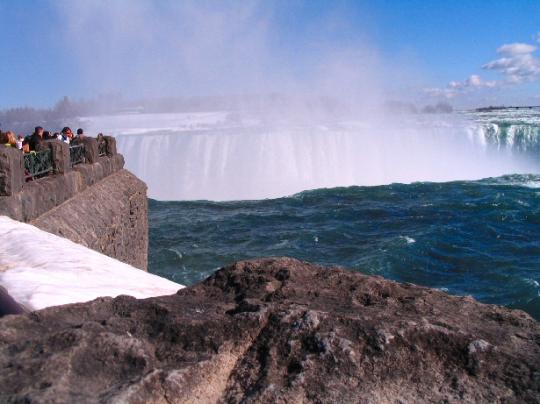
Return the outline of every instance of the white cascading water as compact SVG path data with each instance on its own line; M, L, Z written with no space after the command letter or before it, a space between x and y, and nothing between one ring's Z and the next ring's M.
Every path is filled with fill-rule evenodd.
M475 137L485 144L493 146L499 150L506 149L521 152L533 151L540 149L540 127L535 125L515 124L507 126L502 126L495 123L489 123L476 127L476 133L471 133L472 137Z
M532 166L508 153L491 153L485 146L485 138L467 136L467 126L461 122L429 120L404 120L396 124L381 123L368 125L355 122L345 122L322 125L270 125L255 121L247 125L230 124L226 113L208 114L146 114L99 118L88 118L87 123L117 136L119 151L124 154L127 168L149 184L149 197L162 200L231 200L271 198L290 195L305 190L329 187L357 185L378 185L396 182L470 180L507 174L532 172Z

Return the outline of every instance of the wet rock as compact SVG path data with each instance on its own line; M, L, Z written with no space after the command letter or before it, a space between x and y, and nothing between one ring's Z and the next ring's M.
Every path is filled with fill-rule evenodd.
M448 295L444 293L411 285L405 285L336 268L325 268L286 258L240 262L219 271L202 283L179 291L176 295L142 300L127 297L101 298L89 303L54 307L33 313L6 317L0 320L0 402L164 402L442 402L540 402L540 325L525 313Z

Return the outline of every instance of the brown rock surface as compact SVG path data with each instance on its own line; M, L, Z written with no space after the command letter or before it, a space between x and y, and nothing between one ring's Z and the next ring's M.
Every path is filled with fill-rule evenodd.
M25 315L4 317L0 322L0 402L129 402L133 403L224 402L540 402L540 325L525 313L491 305L483 305L470 298L450 296L440 291L397 283L335 268L324 268L284 258L241 262L221 270L200 284L181 290L176 295L142 300L126 297L98 299L90 303L51 308Z

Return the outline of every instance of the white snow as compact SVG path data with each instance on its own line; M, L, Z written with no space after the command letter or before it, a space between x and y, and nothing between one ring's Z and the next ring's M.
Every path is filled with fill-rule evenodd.
M0 283L16 301L31 310L36 310L51 306L89 301L101 296L129 295L139 298L174 294L184 286L141 270L58 236L48 233L30 225L13 220L5 216L0 216Z

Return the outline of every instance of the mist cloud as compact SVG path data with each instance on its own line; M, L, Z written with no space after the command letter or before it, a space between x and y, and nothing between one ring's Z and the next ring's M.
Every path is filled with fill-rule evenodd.
M97 0L90 2L61 1L52 3L66 22L64 37L65 44L77 58L81 78L89 92L98 93L118 92L133 97L185 96L194 95L227 95L272 93L329 95L356 102L370 98L373 103L381 101L384 90L384 66L375 50L364 37L350 35L336 47L336 31L347 28L347 16L337 12L326 20L320 19L306 32L282 34L278 21L284 11L271 3L255 1L229 2L179 2L173 1L117 0L109 1Z
M233 8L220 7L191 3L135 1L98 1L88 2L62 2L57 10L64 15L67 22L65 37L67 46L71 47L79 62L81 71L81 79L103 91L121 91L144 96L157 96L181 91L183 93L233 91L241 81L245 90L264 83L258 78L265 75L264 66L268 63L267 42L268 17L252 2L244 2Z

